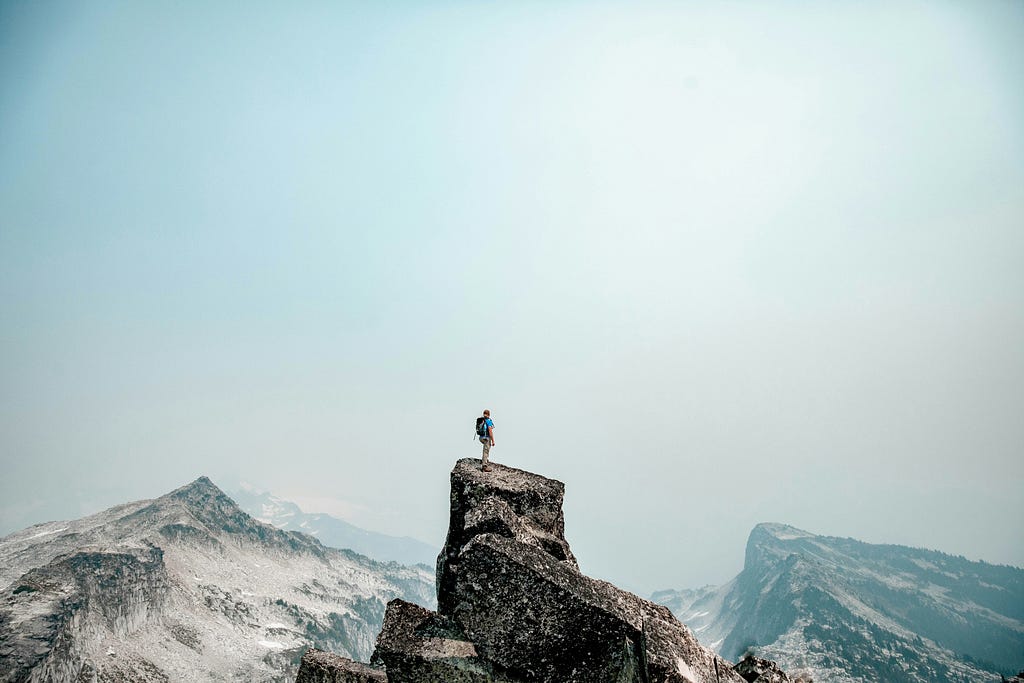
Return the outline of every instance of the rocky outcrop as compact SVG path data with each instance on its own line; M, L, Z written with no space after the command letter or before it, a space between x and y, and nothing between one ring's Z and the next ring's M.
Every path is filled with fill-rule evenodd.
M451 475L451 512L448 536L437 562L438 613L401 600L390 601L372 661L385 667L389 683L465 682L546 683L745 683L730 664L699 644L694 636L667 608L582 574L564 536L563 483L494 463L488 473L480 471L480 460L459 460Z
M296 681L298 683L386 683L387 677L384 671L378 667L370 666L333 654L312 648L306 652L302 658Z
M776 663L748 654L735 665L735 669L747 683L791 683L794 679L790 678ZM803 679L796 679L798 683L804 683Z
M460 628L450 619L411 603L396 599L389 604L372 662L383 665L387 671L389 680L421 680L483 683L497 679L495 673L479 656L473 643L467 640Z
M91 680L87 673L96 668L82 642L94 640L102 633L111 633L127 637L161 615L168 591L168 579L161 549L154 546L113 552L98 549L86 550L57 558L45 566L26 573L0 599L0 681L39 680ZM138 681L165 680L162 675L146 662L138 660Z
M458 462L451 475L450 518L448 535L437 562L438 610L446 614L454 609L463 548L475 537L490 534L511 539L521 545L538 549L577 572L578 566L564 537L564 519L562 507L564 492L563 483L519 470L498 465L487 473L482 472L473 460L466 459Z

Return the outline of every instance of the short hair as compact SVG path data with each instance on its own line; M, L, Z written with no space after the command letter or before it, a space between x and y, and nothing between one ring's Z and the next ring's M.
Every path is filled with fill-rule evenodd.
M487 409L486 408L483 412L484 415L489 415L490 413L491 412Z

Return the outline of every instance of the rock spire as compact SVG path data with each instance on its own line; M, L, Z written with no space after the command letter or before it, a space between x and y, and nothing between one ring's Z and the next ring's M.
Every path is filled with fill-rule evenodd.
M482 473L479 460L458 460L451 474L451 514L447 541L437 561L438 609L436 613L398 599L389 603L372 662L389 683L465 682L546 683L745 683L730 664L702 645L666 608L581 573L564 536L563 483L492 462L492 472ZM310 677L315 662L304 662L297 683L325 680L355 681L366 673L354 665L337 665L333 679Z

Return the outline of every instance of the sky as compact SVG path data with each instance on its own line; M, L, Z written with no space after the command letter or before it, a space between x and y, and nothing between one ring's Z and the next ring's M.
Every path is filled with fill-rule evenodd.
M741 570L746 537L757 522L778 521L821 534L929 548L1024 567L1024 351L1024 4L1013 0L897 2L437 2L171 3L1 3L0 23L0 535L46 520L76 518L125 501L156 497L205 474L229 491L242 480L375 531L442 544L448 521L448 475L457 458L480 456L470 425L488 407L496 425L493 460L565 481L566 534L584 572L638 592L724 583Z

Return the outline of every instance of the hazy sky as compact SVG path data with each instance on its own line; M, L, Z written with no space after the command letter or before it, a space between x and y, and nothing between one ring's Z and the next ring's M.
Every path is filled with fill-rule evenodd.
M0 534L47 519L75 517L127 500L157 496L206 473L228 490L244 479L315 510L333 512L370 529L441 543L447 527L448 474L456 458L480 455L470 424L486 406L496 422L495 460L566 481L566 533L584 571L637 591L725 582L741 569L746 535L757 521L779 521L824 534L927 547L992 562L1024 565L1024 64L1024 2L478 2L461 2L260 3L1 3L0 33Z

